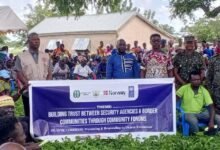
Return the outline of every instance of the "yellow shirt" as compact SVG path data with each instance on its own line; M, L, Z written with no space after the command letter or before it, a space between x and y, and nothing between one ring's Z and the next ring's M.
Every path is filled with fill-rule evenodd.
M4 81L5 80L0 80L0 92L3 92L5 90L9 90L10 92L10 84L9 83Z
M206 89L202 86L199 87L198 92L195 96L195 94L191 86L191 84L188 84L183 86L178 90L177 91L177 96L179 96L182 100L181 106L186 113L199 113L201 112L203 107L212 104L213 102L209 93Z

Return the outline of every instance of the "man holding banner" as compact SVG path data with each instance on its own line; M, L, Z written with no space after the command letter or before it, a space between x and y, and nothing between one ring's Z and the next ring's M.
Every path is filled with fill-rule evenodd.
M28 81L33 80L51 80L52 78L52 69L51 71L52 65L48 55L47 54L40 51L39 52L40 41L39 37L37 33L30 33L28 37L28 41L27 41L29 49L29 50L22 53L18 55L18 58L16 59L15 66L17 72L17 76L18 78L24 86L27 86L28 85ZM22 95L22 96L24 107L25 115L28 116L29 116L29 99L28 92Z

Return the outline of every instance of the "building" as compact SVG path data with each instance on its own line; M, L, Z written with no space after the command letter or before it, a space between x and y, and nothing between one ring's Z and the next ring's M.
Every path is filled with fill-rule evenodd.
M151 23L145 18L139 14L135 12L128 12L124 13L115 13L109 14L91 15L87 15L76 18L77 17L53 17L45 19L28 32L37 32L41 39L41 49L43 50L48 47L48 43L51 43L51 40L61 39L63 42L66 48L73 52L73 44L75 40L79 38L81 39L85 38L90 40L88 45L88 49L94 53L99 45L100 41L104 41L104 45L111 44L115 45L117 40L121 38L125 39L127 43L130 43L132 48L134 40L138 40L140 46L142 46L142 43L145 42L147 43L147 48L149 49L151 48L150 41L150 35L154 33L159 33L163 39L169 40L174 38L172 35L164 31Z

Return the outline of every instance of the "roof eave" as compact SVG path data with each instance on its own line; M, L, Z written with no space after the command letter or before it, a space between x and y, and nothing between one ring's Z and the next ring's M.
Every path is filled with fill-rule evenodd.
M114 34L118 32L115 30L110 30L112 31L108 30L110 31L86 31L72 32L62 32L48 33L38 33L40 37L41 35L41 37L48 36L55 36L60 35L58 36L67 35L81 35L96 34Z

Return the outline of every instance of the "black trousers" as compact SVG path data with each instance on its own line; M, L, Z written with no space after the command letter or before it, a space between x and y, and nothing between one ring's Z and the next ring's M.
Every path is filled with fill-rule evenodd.
M30 117L30 111L29 102L29 98L28 94L24 93L26 94L22 95L23 103L25 116L28 117Z

